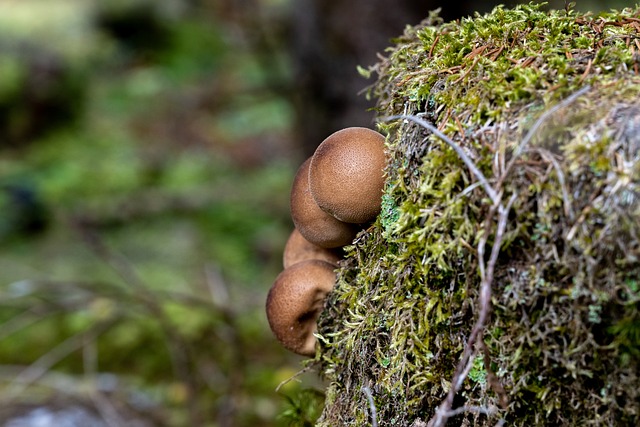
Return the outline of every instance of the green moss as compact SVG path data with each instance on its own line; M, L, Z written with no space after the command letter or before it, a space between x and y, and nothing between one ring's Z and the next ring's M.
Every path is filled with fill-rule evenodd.
M483 385L486 385L487 377L487 373L485 369L484 364L483 357L478 356L473 360L473 364L469 373L469 378L472 382Z
M497 8L490 14L445 24L434 14L421 26L407 29L385 60L372 69L379 78L370 95L377 98L380 118L404 114L417 115L433 124L464 149L503 200L513 197L493 281L492 315L481 338L488 353L488 366L478 349L467 377L454 401L454 406L493 408L488 416L465 410L452 419L453 424L495 425L500 419L514 425L637 424L640 411L638 284L640 280L640 145L640 85L636 41L640 35L640 9L614 12L600 16L581 16L571 11L543 12L537 5L525 5L513 9ZM481 277L479 247L485 238L489 249L496 237L497 224L492 202L452 148L417 125L397 120L380 124L388 136L390 158L382 215L348 250L335 288L319 321L322 350L318 356L323 375L329 380L328 396L319 425L369 425L367 400L361 391L365 386L372 390L381 426L402 425L429 421L449 390L456 366L479 313L478 298ZM542 114L589 83L591 90L539 122Z
M381 224L385 231L388 235L397 221L398 221L400 214L396 205L395 201L392 196L388 194L383 194L381 202Z

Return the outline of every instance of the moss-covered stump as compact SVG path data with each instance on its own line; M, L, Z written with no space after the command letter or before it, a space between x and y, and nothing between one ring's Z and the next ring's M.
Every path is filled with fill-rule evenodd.
M452 23L442 23L435 15L404 33L386 59L370 70L379 77L371 92L378 99L380 128L388 133L389 162L382 215L348 247L336 286L318 323L321 348L316 357L329 384L320 426L400 426L453 425L640 425L640 9L619 11L600 16L579 16L571 11L544 12L536 6L522 6ZM453 149L457 146L468 156L467 162ZM445 134L441 138L432 132L433 126Z

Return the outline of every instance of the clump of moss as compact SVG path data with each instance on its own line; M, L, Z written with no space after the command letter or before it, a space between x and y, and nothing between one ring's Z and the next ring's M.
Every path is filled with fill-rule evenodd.
M640 421L640 92L640 9L627 9L596 16L580 16L570 10L544 12L534 4L510 9L499 7L486 15L444 24L434 13L420 26L408 29L385 59L370 70L380 77L370 93L377 98L382 129L388 133L390 159L382 216L348 248L336 286L319 321L321 373L329 380L325 407L318 425L371 425L368 391L373 396L378 426L421 426L431 419L447 395L481 307L479 293L490 253L478 250L499 243L492 282L491 314L473 348L468 372L452 403L449 421L456 425L493 425L502 420L512 425L637 425ZM421 118L436 127L467 153L502 201L512 202L501 235L495 203L453 149L427 129L407 120L384 120L399 114Z

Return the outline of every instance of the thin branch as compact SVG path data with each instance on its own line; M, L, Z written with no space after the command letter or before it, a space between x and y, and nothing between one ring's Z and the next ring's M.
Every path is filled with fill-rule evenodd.
M99 391L94 391L89 394L91 399L102 420L110 427L121 427L129 425L110 401Z
M375 404L371 390L367 387L363 387L361 390L366 396L369 404L372 427L377 427L377 414Z
M551 163L556 173L557 178L563 195L564 207L565 214L572 222L575 218L575 214L572 208L571 200L569 196L569 193L563 173L559 163L552 154L546 150L540 148L537 150L543 159L547 160Z
M291 381L295 379L297 380L298 377L312 369L312 365L308 365L303 368L290 377L286 379L279 383L280 384L276 387L275 392L279 392L280 389Z
M466 412L470 412L487 415L492 415L497 412L497 408L494 406L485 407L483 406L463 406L458 408L451 410L447 413L447 416L450 417L456 416Z
M72 374L65 374L51 370L46 370L38 380L38 386L45 387L52 390L57 393L70 395L74 397L78 397L77 395L83 388L79 381ZM5 383L9 385L19 380L16 375L16 371L22 371L29 368L28 366L20 365L4 365L0 364L0 383ZM4 393L0 393L0 404L7 405L12 403L12 397Z
M55 313L55 311L50 312L41 314L40 317L35 316L34 309L30 308L11 318L5 322L0 325L0 340L41 320L48 315Z
M485 191L495 205L497 205L500 201L498 194L491 186L488 181L469 156L464 151L461 147L430 123L418 117L409 115L395 115L382 118L381 120L386 122L400 119L411 121L427 129L451 147L465 164L482 185Z
M508 397L506 392L498 377L494 372L491 366L490 352L484 341L482 339L477 342L483 354L483 361L485 370L487 374L487 382L490 388L495 392L498 397L498 401L501 408L506 410L508 406Z
M191 360L189 352L189 347L183 337L176 328L159 301L149 287L138 275L134 268L125 257L110 249L101 238L99 234L82 223L74 223L76 228L90 249L117 273L121 276L122 280L133 289L133 297L142 303L151 315L155 316L166 338L165 342L176 376L187 386L190 423L194 425L200 424L200 412L197 408L195 396L197 388L196 382L190 372Z
M449 392L436 411L435 415L429 422L428 427L443 427L450 415L454 398L465 380L468 373L467 367L474 352L475 344L484 329L490 313L492 287L494 272L507 223L508 214L518 195L513 194L505 208L502 204L498 204L498 224L488 264L485 269L484 262L484 251L490 228L486 227L478 247L478 251L481 274L481 280L479 302L480 312L468 339L462 356L456 368ZM487 224L491 219L493 215L491 212L487 219Z
M506 176L513 166L515 162L522 152L528 145L533 137L538 131L542 124L546 122L549 118L560 110L568 106L577 100L581 96L587 93L591 88L590 84L578 90L557 104L550 108L540 115L540 116L529 130L519 145L514 150L513 156L508 165L502 177Z
M467 377L471 367L471 359L475 352L475 344L483 332L491 311L491 295L494 272L507 223L508 214L518 195L513 194L505 207L501 202L501 197L488 181L472 160L461 147L430 123L417 117L409 115L396 115L381 119L385 122L400 119L409 120L427 129L451 147L465 164L483 187L493 204L486 221L487 226L478 246L478 255L481 278L478 318L472 329L461 358L458 363L448 394L437 410L435 415L429 422L429 427L442 427L451 416L456 414L458 410L452 411L453 400ZM485 268L484 259L484 251L489 235L489 225L497 208L498 212L498 221L496 233L488 265ZM574 100L589 88L583 88L552 109L556 111ZM544 115L536 123L532 129L534 132L549 115ZM526 137L521 146L527 145L533 134Z
M229 288L219 269L212 265L208 265L205 269L205 279L210 295L211 303L219 313L228 328L225 329L226 341L228 347L228 351L235 362L240 366L244 365L246 360L245 351L245 345L237 324L237 317L230 297ZM242 386L245 380L244 372L239 369L231 369L227 377L226 391L221 406L225 409L219 412L217 421L221 427L234 426L236 423L236 419Z
M404 114L387 117L382 121L390 121L400 119L411 121L427 129L451 147L458 155L477 179L493 202L493 205L486 219L485 233L481 236L477 249L481 279L479 301L479 312L478 317L473 327L455 371L449 392L428 424L429 427L442 427L450 417L470 410L480 410L480 407L463 407L452 410L453 401L456 394L460 389L470 370L472 356L476 354L475 346L484 330L490 314L492 287L494 272L507 223L508 214L518 194L513 194L505 207L502 203L501 196L489 183L482 173L462 149L453 141L428 122L417 117ZM501 184L512 168L517 159L546 120L561 109L571 104L578 98L590 90L590 86L585 86L542 114L537 120L514 151L513 156L501 175L497 184L500 189ZM488 264L485 267L484 256L485 248L489 235L490 225L497 208L498 214L497 227ZM484 361L486 365L488 357L485 353Z
M455 385L453 382L452 385L451 390L459 390L473 367L474 363L474 359L475 359L477 355L477 351L473 350L469 355L467 360L466 365L462 370L458 376L454 376Z
M230 306L230 300L228 287L226 282L223 278L219 268L213 265L207 265L205 268L206 283L208 288L212 304L221 311L226 311Z
M16 396L47 372L54 365L73 352L83 347L89 341L93 341L117 322L118 318L113 318L106 321L99 323L82 333L74 335L62 342L46 353L16 376L12 381L7 392L7 396Z

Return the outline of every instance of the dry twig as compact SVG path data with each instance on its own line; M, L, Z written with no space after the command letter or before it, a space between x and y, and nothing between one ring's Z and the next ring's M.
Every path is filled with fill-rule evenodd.
M371 390L367 387L364 387L360 390L366 395L368 402L370 410L370 415L372 427L377 427L377 414L375 404Z
M279 392L279 391L282 387L290 382L295 379L296 379L303 374L311 370L312 369L312 365L308 365L303 368L290 377L286 379L279 383L280 384L276 387L275 392Z
M176 375L182 383L186 385L189 395L188 399L190 423L194 425L200 424L201 414L197 407L195 398L197 387L195 380L190 371L191 359L189 353L189 347L166 313L160 302L147 285L139 276L127 259L109 248L101 238L99 234L82 223L75 223L76 228L89 248L108 265L112 267L134 291L133 296L142 303L149 313L156 317L160 326L166 337L165 341Z
M384 121L399 119L409 120L427 129L450 146L454 150L469 169L474 174L493 203L492 207L485 221L484 233L479 242L477 251L481 276L478 317L473 327L455 371L449 392L428 424L429 427L442 427L450 417L467 411L487 413L496 411L491 409L475 407L463 407L452 410L453 401L455 396L466 379L471 368L476 345L483 332L491 311L491 297L494 272L507 223L508 214L518 194L513 194L505 206L501 199L501 192L495 190L482 173L461 147L429 123L415 116L399 115L388 117ZM497 226L488 264L485 267L484 256L486 245L496 211L498 212ZM587 90L583 89L570 97L572 101ZM544 119L542 116L533 128L538 128ZM530 141L531 136L527 135L521 147ZM562 104L568 103L565 99ZM508 166L505 173L509 170Z
M12 381L6 393L9 396L13 397L24 391L28 387L46 373L50 368L68 355L84 346L87 341L92 341L116 323L117 319L112 318L93 326L83 333L74 335L61 343L46 353L16 376Z
M552 116L562 109L568 106L577 100L581 96L587 93L591 88L590 84L578 90L557 104L550 108L540 115L540 116L529 130L521 142L514 151L513 155L502 176L503 180L506 177L516 161L522 153L528 146L533 136L537 134L541 126Z
M407 115L395 115L387 117L381 119L381 121L391 121L401 119L411 121L430 131L453 149L481 184L487 194L491 199L493 203L497 205L500 201L497 193L491 186L483 174L478 168L470 157L466 154L462 148L434 126L428 122L415 116Z
M462 356L456 368L451 387L445 399L438 408L435 415L428 423L428 427L441 427L445 425L448 418L455 414L452 410L453 400L467 376L468 372L467 365L471 363L474 354L476 342L483 332L491 310L491 290L494 272L507 223L508 214L516 198L516 193L510 199L505 207L501 203L497 206L498 216L498 222L495 236L488 264L484 266L484 252L490 228L487 226L478 246L479 267L481 272L481 279L479 303L480 312L468 339ZM494 207L486 219L487 225L491 222L496 208Z

